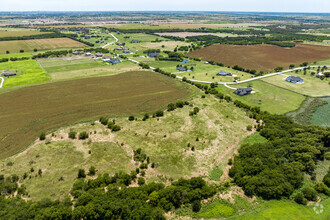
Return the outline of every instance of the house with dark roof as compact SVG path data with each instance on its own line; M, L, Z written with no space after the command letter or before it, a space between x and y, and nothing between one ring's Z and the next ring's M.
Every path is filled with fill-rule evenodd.
M114 64L112 65L117 64L121 62L119 59L115 58L111 59L110 58L110 63Z
M139 40L132 40L131 43L139 43Z
M90 36L85 36L85 39L90 39L92 37Z
M248 88L239 88L235 90L235 94L241 96L242 96L246 95L251 94L252 90L250 87L246 87Z
M180 63L189 63L191 61L187 60L184 60Z
M95 56L98 57L102 57L103 55L103 53L96 53Z
M179 66L175 68L178 70L181 71L187 71L187 68L180 66Z
M151 52L153 53L149 53L148 56L151 57L156 57L160 56L160 54L156 52Z
M303 79L298 76L290 76L286 78L287 83L288 82L302 84L303 83Z
M4 72L2 73L1 74L1 75L7 77L11 76L15 76L17 74L13 72Z
M84 54L84 51L76 51L72 52L72 54L77 55Z
M123 50L123 53L128 54L132 53L129 51L131 50Z
M216 74L219 76L231 76L234 75L230 72L227 72L223 70L222 70Z

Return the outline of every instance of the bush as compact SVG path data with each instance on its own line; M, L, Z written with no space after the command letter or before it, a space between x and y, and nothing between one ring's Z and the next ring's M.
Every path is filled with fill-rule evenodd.
M326 160L330 160L330 152L326 152L324 155L324 157Z
M142 120L145 121L148 119L149 119L149 114L146 113L143 118Z
M113 125L111 131L112 129L112 132L120 131L121 129L122 128L118 125Z
M228 165L232 165L233 163L232 158L229 158L228 163Z
M305 187L307 188L302 189L302 193L303 193L305 198L309 201L316 201L317 194L316 190L310 187Z
M192 210L195 212L199 212L201 208L201 201L199 200L194 200L196 201L192 202Z
M43 132L42 132L39 137L40 140L45 140L46 138L46 134Z
M159 110L155 113L156 117L160 117L164 116L164 112L161 110Z
M78 179L81 178L85 178L86 177L85 170L83 169L79 169L78 172Z
M246 131L252 131L252 125L248 125L246 129L248 130Z
M296 203L306 205L307 204L307 200L305 199L303 194L300 192L299 193L298 192L294 198L294 200Z
M141 177L139 177L138 180L138 185L140 186L145 184L145 179Z
M87 174L91 176L95 175L96 171L96 168L93 166L92 165L89 169L89 174Z
M104 117L101 117L99 120L101 124L106 125L108 124L108 119Z
M80 140L84 140L88 138L89 136L87 132L85 131L84 131L79 134L79 138Z
M129 116L128 120L130 121L134 121L135 119L135 117L133 116Z
M75 139L76 137L76 135L77 133L73 131L70 131L68 135L70 137L68 138Z

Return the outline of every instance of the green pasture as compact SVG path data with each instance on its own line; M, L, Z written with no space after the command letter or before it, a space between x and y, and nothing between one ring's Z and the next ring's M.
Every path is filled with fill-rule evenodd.
M311 123L314 124L319 125L325 127L329 127L330 125L330 98L328 97L326 98L322 98L322 100L327 102L327 104L319 107L316 110L313 114L311 119Z
M42 59L38 61L40 64L47 72L51 77L52 81L56 81L74 79L90 77L95 76L100 76L116 74L120 73L140 69L137 65L132 62L128 61L122 61L121 63L113 65L108 63L108 65L99 59L95 60L95 59L86 58L72 59L55 58L53 59Z
M38 83L50 80L50 76L46 73L44 69L42 69L36 60L24 60L22 61L16 61L10 62L0 63L0 72L3 71L12 71L16 73L17 74L16 76L6 77L4 83L3 87L11 87L21 85L29 84Z
M234 85L230 85L231 87L236 88L252 87L252 89L257 92L247 95L243 96L239 96L233 93L236 90L229 89L222 85L218 85L218 90L232 97L233 100L238 100L251 106L259 106L263 111L267 111L271 113L277 114L281 114L292 111L298 109L305 98L304 96L299 94L264 82L259 80L256 80L251 82ZM259 104L259 100L261 100L261 104Z
M30 57L32 56L31 53L13 53L9 54L0 54L0 59L5 58L9 58L7 59L12 58L19 58L26 57Z
M315 71L316 71L316 69L312 70L306 72L306 75L304 75L303 71L287 73L284 75L277 75L265 78L261 80L276 86L296 92L305 95L313 97L330 96L330 85L329 83L330 81L326 78L322 80L321 79L311 75L310 72ZM300 77L304 80L303 84L297 84L288 82L285 80L288 76L292 76L291 75Z

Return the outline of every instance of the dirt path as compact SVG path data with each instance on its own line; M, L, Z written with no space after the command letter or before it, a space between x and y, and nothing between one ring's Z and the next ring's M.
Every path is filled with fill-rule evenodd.
M3 87L4 79L3 77L0 77L1 81L0 86L1 89Z

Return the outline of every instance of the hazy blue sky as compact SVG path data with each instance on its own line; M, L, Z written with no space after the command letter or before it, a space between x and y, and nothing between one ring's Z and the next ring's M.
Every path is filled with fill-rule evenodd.
M198 11L256 11L279 12L330 12L330 0L0 0L0 11L34 11L38 10L57 11L96 11L100 10L105 11L111 11L154 10L160 11L164 10L179 11L189 10Z

